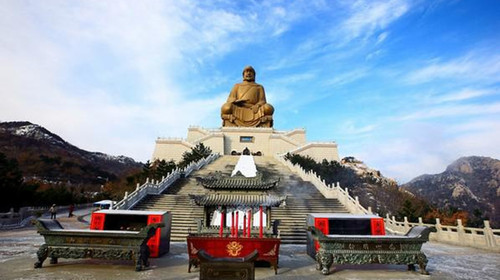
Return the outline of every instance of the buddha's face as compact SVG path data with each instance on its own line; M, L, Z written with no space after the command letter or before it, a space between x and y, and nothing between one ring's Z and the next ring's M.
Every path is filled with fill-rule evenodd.
M251 82L255 81L255 75L254 71L253 71L250 69L245 69L243 73L243 80L246 81L251 81Z

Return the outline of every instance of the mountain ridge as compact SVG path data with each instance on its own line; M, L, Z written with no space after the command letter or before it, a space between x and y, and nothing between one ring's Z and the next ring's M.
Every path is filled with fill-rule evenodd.
M475 156L469 156L460 158L449 164L443 173L435 174L425 174L414 178L407 183L402 185L403 188L413 193L426 198L429 202L442 208L455 208L472 213L481 214L490 219L491 224L498 226L499 222L500 196L500 160L489 157Z
M123 156L113 156L98 152L90 152L79 148L69 143L60 137L41 126L27 121L16 121L14 122L0 122L0 152L5 154L8 158L15 158L18 162L20 168L23 172L25 179L40 179L56 183L85 184L101 184L105 181L116 179L142 167L141 163L136 161L129 157Z
M352 157L346 157L340 162L313 163L312 159L302 158L295 158L296 162L316 171L329 183L340 181L342 187L348 187L352 196L358 196L362 205L366 207L370 206L377 213L401 216L424 215L428 203L440 209L451 209L466 210L470 215L478 215L477 220L489 218L492 226L499 227L500 191L500 161L491 157L470 156L460 158L453 162L441 174L423 174L398 187L396 180L385 177L377 170ZM17 160L25 180L43 181L50 184L77 185L91 185L98 186L117 179L121 179L142 169L143 164L125 156L114 156L99 152L91 152L83 150L73 145L41 126L27 121L0 122L0 153ZM289 159L293 162L293 155Z

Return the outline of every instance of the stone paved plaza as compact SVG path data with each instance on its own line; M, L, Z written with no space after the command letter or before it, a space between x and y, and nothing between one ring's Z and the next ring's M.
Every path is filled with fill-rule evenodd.
M191 273L187 273L188 257L185 242L175 242L171 244L171 252L157 259L151 259L151 267L141 272L135 272L133 263L129 261L112 261L72 259L60 259L58 265L50 265L47 259L42 269L34 269L33 265L36 260L36 251L43 242L43 238L37 234L34 227L20 229L0 232L0 279L115 279L119 280L136 279L198 279L198 269L194 269ZM397 265L364 265L360 266L352 265L337 266L335 271L326 276L315 270L315 263L306 253L305 245L283 245L280 251L280 267L277 276L270 267L256 267L256 279L451 279L481 279L492 280L500 279L500 254L476 249L459 247L437 243L425 243L423 250L429 258L428 269L430 276L421 275L417 272L406 271L406 267ZM88 224L84 221L80 222L76 217L68 218L62 212L59 219L65 228L88 228ZM81 217L88 217L89 209L74 212Z

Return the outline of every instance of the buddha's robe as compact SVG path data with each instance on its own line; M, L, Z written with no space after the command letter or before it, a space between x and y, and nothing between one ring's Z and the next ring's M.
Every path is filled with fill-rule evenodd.
M266 102L265 92L263 86L254 82L249 82L245 81L234 85L226 102L221 109L221 116L224 121L222 126L233 126L256 127L272 127L272 116L274 109L271 105Z

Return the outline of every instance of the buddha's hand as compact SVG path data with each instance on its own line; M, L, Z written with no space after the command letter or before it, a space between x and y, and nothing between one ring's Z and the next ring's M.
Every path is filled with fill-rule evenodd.
M260 107L258 104L256 104L251 107L251 108L254 114L257 113Z

